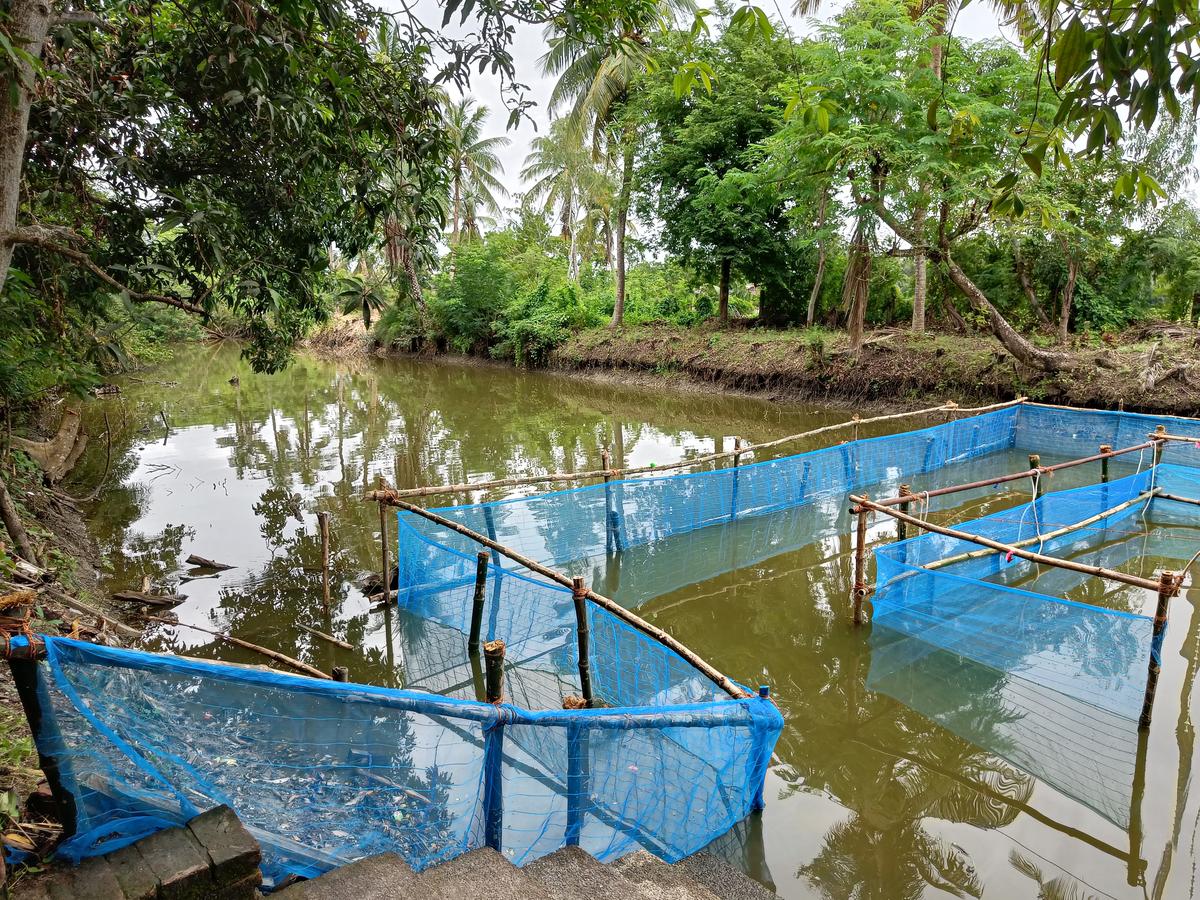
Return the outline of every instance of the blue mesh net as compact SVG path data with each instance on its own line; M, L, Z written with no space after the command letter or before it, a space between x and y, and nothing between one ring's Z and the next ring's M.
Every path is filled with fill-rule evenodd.
M221 803L231 805L262 845L268 885L291 873L308 876L374 853L394 850L419 869L485 844L491 814L500 822L502 849L517 865L572 842L605 860L644 846L671 860L695 851L746 815L756 803L781 720L771 702L757 698L676 705L669 710L643 708L542 712L361 685L340 684L48 637L40 687L48 724L37 737L40 750L59 760L78 807L78 834L60 849L73 859L108 851Z

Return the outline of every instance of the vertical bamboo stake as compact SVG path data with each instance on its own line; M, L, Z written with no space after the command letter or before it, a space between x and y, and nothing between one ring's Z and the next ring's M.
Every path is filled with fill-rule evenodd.
M904 541L907 537L907 523L901 520L897 520L897 541ZM900 485L899 490L901 497L909 497L911 494L911 484L905 483ZM901 512L908 514L910 507L910 501L906 500L899 504Z
M1101 460L1101 483L1108 483L1109 479L1109 459L1105 458ZM1099 448L1099 453L1106 454L1112 452L1112 446L1108 444L1102 444Z
M1163 639L1167 622L1169 601L1178 589L1175 573L1164 570L1160 576L1158 598L1153 627L1153 633L1142 712L1139 721L1139 729L1148 729L1151 723L1152 710L1161 668L1161 654Z
M489 557L488 552L480 550L477 555L477 570L473 598L472 613L468 646L469 655L474 658L479 657L480 635L484 610L485 594Z
M383 590L385 601L390 598L391 584L389 561L389 542L387 522L387 512L383 503L378 503L379 510L381 562L381 571ZM377 488L383 491L386 487L386 482L381 473L377 479Z
M866 551L867 531L869 510L864 506L856 506L851 510L857 514L856 540L854 550L854 583L852 592L853 608L853 620L855 625L863 625L862 606L867 593L866 576ZM863 499L870 499L865 494Z
M483 644L485 664L485 694L487 702L495 704L503 702L503 672L506 646L503 640L497 639Z
M1165 441L1156 437L1157 442L1154 451L1154 465L1156 466L1161 463ZM1155 431L1156 436L1166 434L1166 426L1161 424L1156 426Z
M1042 492L1041 481L1041 473L1035 471L1031 478L1033 486L1033 497L1034 501L1040 498ZM1030 469L1035 470L1040 469L1040 455L1036 454L1029 454L1028 459Z
M330 614L331 606L330 575L330 545L329 512L318 512L317 515L320 533L322 558L322 594L324 610L327 616Z
M853 417L854 428L853 429L853 440L856 441L859 439L859 428L860 418L856 413Z
M601 453L602 468L604 471L603 482L605 486L605 505L606 509L604 526L606 535L606 552L610 554L617 539L612 528L611 505L611 492L610 481L611 477L608 473L611 469L611 458L609 450L605 448Z
M573 577L573 600L577 622L578 650L579 658L578 665L582 696L587 707L592 708L593 698L590 670L590 632L587 614L587 588L582 577Z
M347 667L341 666L334 666L331 671L333 681L343 683L349 682L349 671Z
M740 465L741 451L742 442L740 437L734 437L734 443L733 466L733 480L731 490L731 501L730 522L735 521L737 517L739 485L739 474L738 469Z

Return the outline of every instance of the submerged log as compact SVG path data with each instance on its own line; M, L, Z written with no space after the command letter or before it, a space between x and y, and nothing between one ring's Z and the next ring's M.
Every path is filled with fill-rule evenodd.
M151 621L176 627L186 627L209 635L218 639L263 655L311 677L327 680L331 680L331 676L318 669L284 654L238 638L196 625L178 622L159 618L149 617Z
M354 650L353 645L326 633L296 622L298 628L309 634L322 639L334 645L347 650Z
M218 562L195 554L191 554L186 558L185 562L190 565L202 568L211 569L218 571L222 571L229 570L236 567L231 565Z
M186 595L158 595L143 591L130 591L115 592L112 596L114 600L131 603L138 603L161 608L169 608L179 605L186 599Z

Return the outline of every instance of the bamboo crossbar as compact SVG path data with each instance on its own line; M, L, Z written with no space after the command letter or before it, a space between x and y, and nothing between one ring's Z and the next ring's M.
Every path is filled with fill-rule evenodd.
M552 473L456 484L418 487L384 492L374 491L366 493L367 500L377 500L379 494L384 493L393 498L405 498L464 493L497 488L598 479L615 478L674 470L730 458L741 457L748 453L772 448L788 443L843 429L941 412L973 415L1005 408L1027 402L1024 397L1011 401L982 407L962 408L953 403L912 411L883 415L865 419L855 418L804 432L756 444L743 444L731 451L724 451L664 464L650 465L623 469L609 468L579 472Z
M1159 591L1159 582L1103 567L1089 565L1025 550L1016 546L932 523L897 511L857 495L851 495L849 499L860 507L882 513L930 532L991 548L1033 562L1104 578L1155 592Z
M987 479L902 495L878 501L881 505L889 507L917 500L922 500L1029 478L1115 457L1121 455L1153 448L1158 444L1158 440L1151 440L1144 443L1047 466L1040 466Z
M1200 444L1200 436L1186 436L1155 432L1150 435L1157 440Z
M738 686L730 679L677 639L621 606L613 600L588 589L585 594L587 599L673 651L735 699L754 696ZM465 526L401 499L396 491L376 491L364 498L405 510L455 532L495 551L524 567L564 587L574 590L575 586L572 578L538 562Z
M1015 548L1021 548L1054 539L1088 526L1137 504L1155 497L1160 493L1159 488L1154 488L1118 505L1075 523L1051 531L1014 542L1011 546ZM939 559L924 565L920 568L932 571L955 563L987 556L1000 551L993 548L986 547L976 551L971 551Z
M1158 495L1159 499L1188 504L1196 505L1200 506L1200 499L1184 497L1167 493L1160 492Z

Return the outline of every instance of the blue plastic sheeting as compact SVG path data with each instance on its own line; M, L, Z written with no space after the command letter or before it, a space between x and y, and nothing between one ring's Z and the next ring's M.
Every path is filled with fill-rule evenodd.
M287 874L310 876L371 854L392 850L420 869L484 845L493 822L504 854L518 865L572 842L605 860L646 846L670 861L694 852L733 826L761 802L762 779L783 721L772 703L757 697L654 708L538 712L407 691L338 683L47 637L47 661L38 665L45 726L36 737L39 751L57 760L78 807L77 834L59 849L71 860L107 852L221 803L231 806L263 846L266 883L275 885Z
M1165 629L1155 639L1151 614L1157 602L1156 592L1033 563L996 551L929 570L923 566L983 549L972 542L930 533L876 549L877 579L871 640L873 654L867 686L901 700L950 730L1042 779L1122 827L1129 825L1138 741L1136 724L1142 709L1150 659L1160 654ZM1200 469L1164 463L1115 481L1057 493L954 528L1011 545L1101 516L1096 522L1024 547L1029 550L1116 570L1148 559L1177 570L1196 552L1200 507L1146 496L1151 490L1200 499ZM1090 753L1064 755L1061 749L1086 743ZM1088 603L1063 598L1070 593L1086 595ZM1132 500L1126 509L1100 516Z

